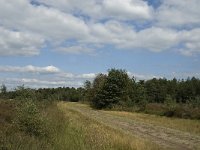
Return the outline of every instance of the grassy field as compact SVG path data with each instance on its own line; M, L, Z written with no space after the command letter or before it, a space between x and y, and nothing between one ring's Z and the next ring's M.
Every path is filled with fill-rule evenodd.
M66 105L62 103L57 104L61 110L65 113L66 117L70 119L70 125L68 125L80 134L76 135L83 138L83 141L80 143L82 148L80 149L95 149L93 150L99 149L99 150L103 149L124 150L151 150L161 149L159 146L153 143L146 140L140 138L136 138L133 136L125 134L121 132L120 131L107 126L86 116L85 116L78 112L70 109L69 108L70 105Z
M120 116L128 118L135 120L141 121L145 123L148 123L156 125L165 127L182 131L198 135L200 135L200 120L181 119L179 118L171 118L163 116L153 115L141 113L133 113L122 111L106 111L106 113L118 116Z
M133 113L116 111L112 111L94 110L87 105L78 103L59 103L59 107L66 108L63 110L70 110L76 113L80 113L83 117L87 117L91 120L93 120L99 123L116 130L118 132L120 131L128 137L129 134L135 137L133 141L139 140L142 144L140 145L146 145L146 140L148 140L153 142L160 146L160 148L173 149L200 149L200 138L199 134L200 124L199 120L180 119L176 118L170 118L152 115L139 113ZM150 146L147 148L151 149L152 144L150 141L147 145Z
M24 131L19 129L15 123L19 102L16 101L0 100L0 149L27 150L27 149L34 150L46 149L59 150L123 150L151 150L162 149L158 146L148 141L128 135L109 127L102 124L79 113L68 108L65 104L61 103L53 103L48 105L39 103L40 105L40 116L45 118L45 130L49 135L44 137L31 135Z
M156 131L159 138L160 132L167 131L168 136L175 137L175 135L171 135L171 129L182 132L177 134L179 136L186 136L182 140L188 144L188 149L198 149L198 147L190 147L194 142L198 143L200 132L200 124L198 120L172 119L158 116L143 114L114 111L98 111L94 110L87 105L78 103L74 103L56 102L48 104L41 102L36 103L39 113L39 117L43 118L45 122L41 127L46 127L42 131L46 133L47 136L40 136L31 134L20 129L16 123L16 119L18 115L18 110L26 110L15 100L10 101L0 100L0 149L11 149L24 150L28 149L33 150L43 149L61 150L124 150L148 150L169 149L173 149L173 147L164 147L168 145L170 140L166 138L166 143L162 143L162 139L157 143L151 139L151 136L146 136L147 132L150 135ZM178 141L176 144L174 149L182 149L181 141ZM144 132L135 132L142 129ZM190 143L187 143L188 138L190 138ZM162 130L158 127L162 125ZM191 133L191 136L187 135Z

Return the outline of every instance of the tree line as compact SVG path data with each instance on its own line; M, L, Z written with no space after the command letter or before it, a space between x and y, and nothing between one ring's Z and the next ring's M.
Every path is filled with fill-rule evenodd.
M0 89L0 99L18 99L22 100L27 99L33 99L37 101L48 100L46 101L62 100L60 101L85 102L91 104L91 106L97 109L112 109L134 111L141 111L149 113L153 113L161 115L181 117L184 118L196 118L200 119L200 79L194 77L190 78L184 79L179 80L175 78L171 80L164 78L145 80L138 80L134 77L130 77L126 71L122 69L110 69L106 75L101 73L96 76L93 81L85 81L84 87L76 88L63 87L53 88L42 88L36 89L26 88L22 86L17 87L14 91L7 91L6 85L2 85Z
M25 100L29 99L37 101L66 101L77 102L82 100L83 98L84 93L84 89L80 87L81 88L67 87L49 88L42 88L36 89L26 88L24 85L20 86L19 86L12 91L8 91L6 87L7 86L3 84L1 87L0 91L0 98L3 99L10 99Z
M135 108L136 111L155 112L157 111L160 114L170 116L174 116L186 118L200 118L200 110L199 112L200 104L200 80L194 77L183 80L177 80L176 78L169 80L165 78L161 78L157 79L155 78L148 80L142 80L136 81L136 77L129 77L126 71L121 69L110 69L107 74L98 74L92 82L86 81L84 86L85 90L85 99L88 100L93 107L99 109L111 109L115 108L128 110L131 108Z

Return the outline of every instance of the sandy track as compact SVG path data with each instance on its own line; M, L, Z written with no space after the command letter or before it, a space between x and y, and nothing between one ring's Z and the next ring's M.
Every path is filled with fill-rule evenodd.
M154 125L145 123L140 121L131 119L124 117L119 116L106 113L106 111L93 110L93 109L84 106L84 105L68 103L62 103L67 106L65 107L67 108L80 113L83 115L99 122L106 125L131 135L136 136L147 139L157 144L166 148L166 149L187 150L195 150L200 149L200 136L194 135L181 131L168 128Z

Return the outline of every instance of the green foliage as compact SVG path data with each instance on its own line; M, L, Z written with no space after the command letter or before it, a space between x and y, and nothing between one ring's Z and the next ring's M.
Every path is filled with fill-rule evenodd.
M95 91L95 95L93 96L93 100L92 100L94 107L99 108L112 108L112 106L121 103L123 103L123 101L126 101L130 98L128 97L127 97L129 81L130 80L125 70L111 69L108 72L108 76L102 75L97 76L97 78L95 78L93 85L93 91Z
M177 105L176 106L176 101L169 95L167 95L165 100L165 104L164 102L166 109L167 110L163 113L167 116L170 117L174 116L176 107Z
M196 97L187 101L187 105L189 105L192 109L195 108L200 108L200 96L196 96Z
M192 114L196 113L198 117L197 111L194 112L188 111L188 109L192 109L194 108L198 110L200 107L200 99L199 101L200 93L200 80L194 77L190 79L184 80L178 80L175 78L171 80L167 80L166 78L162 78L158 79L154 78L146 81L144 80L137 81L134 77L130 78L125 70L117 69L108 69L108 75L100 74L96 76L92 83L89 81L85 82L85 94L84 98L91 102L92 106L99 109L106 108L111 108L123 110L136 110L148 112L149 110L146 110L146 106L151 103L156 104L154 103L161 104L162 108L158 111L154 110L150 110L151 112L155 112L158 114L163 114L169 116L180 116L182 115L175 115L176 111L181 112L176 114L183 113L182 116L186 116L184 114L185 110L187 110L187 114ZM181 106L182 108L182 104L185 104L186 106L183 111L179 111L180 109L177 105ZM195 116L194 114L189 116Z
M39 111L36 105L33 101L29 100L27 102L26 100L18 110L18 112L16 118L15 123L19 128L20 130L25 132L27 134L35 136L47 136L46 125L46 121L42 116Z
M138 85L136 91L137 89L136 94L136 98L135 98L137 102L138 107L139 105L139 110L142 111L144 111L146 108L147 102L148 104L147 100L146 93L145 89L143 85L140 84Z
M167 95L165 101L165 105L169 110L173 111L175 109L176 105L176 100L175 100L169 95Z

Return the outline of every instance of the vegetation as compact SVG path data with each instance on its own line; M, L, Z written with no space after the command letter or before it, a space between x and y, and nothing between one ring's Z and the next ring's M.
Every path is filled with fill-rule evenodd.
M38 90L27 88L23 86L19 86L13 91L9 91L1 90L0 97L1 95L0 102L0 149L17 149L21 150L30 149L65 149L69 148L73 144L77 147L73 149L76 149L80 145L72 143L75 141L65 141L71 139L82 140L82 137L78 137L76 131L69 127L69 118L65 117L62 111L58 109L57 104L58 100L62 98L65 100L77 101L79 94L76 95L80 89L70 88L46 89L38 89ZM1 87L5 90L5 85Z
M151 141L159 144L161 149L199 149L200 131L200 124L199 120L194 120L175 118L170 118L163 116L153 115L149 114L128 112L120 111L114 111L100 110L92 109L88 104L74 103L69 103L71 102L65 103L61 102L59 105L68 115L73 116L74 114L78 114L77 120L78 119L77 123L83 119L81 118L85 118L86 126L82 128L86 130L90 137L96 137L94 139L102 138L101 132L103 133L103 137L109 137L108 139L106 138L107 144L112 138L111 142L115 137L118 139L123 136L123 139L127 139L123 142L128 142L127 145L133 145L132 148L143 149L152 149L153 146L156 150L156 146L151 143L146 143L145 138ZM102 131L99 127L103 126L100 124L102 124L108 128L114 129L115 133L113 138L112 133L106 130L106 132ZM90 128L90 124L92 124L91 119L98 123L97 125ZM127 135L124 138L123 134L118 137L119 130ZM90 133L94 127L95 128L99 129L95 131L94 135ZM132 139L129 144L128 139ZM84 123L79 124L81 127ZM100 134L98 134L100 130ZM105 130L105 128L102 129Z
M159 147L151 143L125 134L70 109L58 101L82 102L89 103L94 109L120 110L149 113L158 115L162 115L170 117L174 117L196 119L200 119L200 80L194 77L186 80L178 80L174 78L173 80L161 79L153 79L145 81L143 80L137 81L134 77L130 78L125 70L117 69L110 69L107 74L98 74L93 81L86 81L83 88L72 88L66 87L39 89L26 88L22 86L17 87L14 91L9 91L4 83L0 89L0 149L60 149L135 149L159 149ZM107 114L122 116L144 122L180 130L186 132L190 132L193 134L199 134L199 120L193 120L177 119L171 118L171 120L156 116L134 113L112 111L108 111Z
M162 149L157 145L144 139L138 138L135 137L128 134L124 134L124 133L118 130L112 128L99 122L99 121L95 120L80 113L71 109L71 106L75 106L82 107L78 104L68 103L62 103L62 102L57 105L64 112L69 119L70 117L70 122L69 126L73 129L72 130L77 132L76 137L74 137L78 139L74 139L74 144L72 144L75 148L75 149L98 150L152 150L150 149L155 150ZM82 140L81 141L77 141L81 136ZM76 147L79 143L80 147ZM87 107L88 111L90 108ZM73 145L78 144L75 146Z
M148 113L153 113L167 116L171 117L173 116L183 118L187 118L200 119L200 80L194 77L190 78L186 80L178 80L174 78L173 80L168 80L164 78L156 79L156 78L146 81L142 80L138 81L134 78L130 78L125 70L111 69L108 71L108 75L101 74L97 75L92 83L88 81L85 84L86 93L85 95L93 107L99 109L116 109L121 110L142 111Z
M32 99L35 101L53 101L57 100L68 101L76 102L82 100L85 89L81 88L81 87L76 89L76 88L63 87L55 88L41 88L37 89L25 88L23 84L22 86L18 86L14 91L10 91L4 92L3 88L0 89L0 98L9 99L16 99L21 100L28 99ZM4 84L2 87L5 86Z
M19 86L15 91L9 92L1 93L0 106L0 149L18 149L22 150L29 149L55 149L62 150L68 149L72 150L83 149L109 149L146 149L148 146L148 149L158 149L158 146L149 142L128 136L120 132L99 123L70 110L66 108L59 104L58 100L52 98L59 98L64 95L72 101L74 101L70 94L75 91L75 93L81 89L67 88L66 92L70 93L68 96L66 93L58 92L63 90L65 88L52 89L38 89L38 90L26 88L23 86Z

